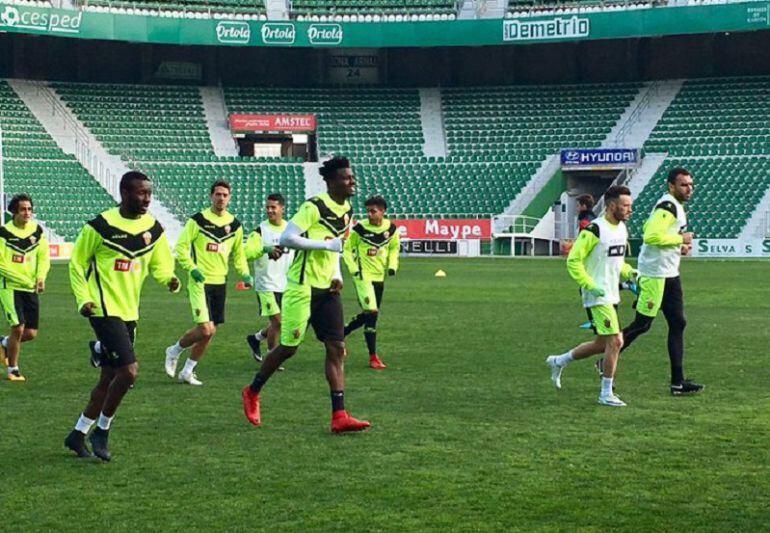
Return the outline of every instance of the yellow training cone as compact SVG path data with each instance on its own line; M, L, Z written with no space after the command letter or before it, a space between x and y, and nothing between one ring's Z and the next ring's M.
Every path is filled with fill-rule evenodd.
M435 276L436 277L440 277L442 278L447 276L446 272L440 269L436 271Z

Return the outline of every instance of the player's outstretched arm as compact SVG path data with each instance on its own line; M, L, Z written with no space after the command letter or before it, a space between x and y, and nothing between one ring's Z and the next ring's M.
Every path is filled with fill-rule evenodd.
M313 240L300 236L305 230L302 229L292 221L287 226L280 239L280 245L290 248L301 250L320 250L338 252L342 252L343 248L343 240L338 238L325 241Z
M583 289L590 291L597 287L596 283L588 273L585 264L586 259L599 242L598 231L598 226L591 224L585 230L581 232L575 241L567 259L567 269L569 274L578 284Z
M157 282L168 287L171 292L178 292L181 287L180 283L174 272L175 266L174 259L171 253L171 249L165 233L163 233L158 240L153 250L149 265L150 272Z
M670 202L664 202L657 207L644 225L643 242L648 245L657 246L681 246L684 241L683 236L678 234L670 235L669 230L677 221L676 216L671 211L676 212L673 205L669 206Z
M76 300L78 312L82 312L87 303L90 305L89 314L92 314L95 304L92 300L88 286L86 275L87 270L93 259L95 251L101 241L99 234L89 225L85 225L77 238L73 248L69 265L69 272L71 288Z

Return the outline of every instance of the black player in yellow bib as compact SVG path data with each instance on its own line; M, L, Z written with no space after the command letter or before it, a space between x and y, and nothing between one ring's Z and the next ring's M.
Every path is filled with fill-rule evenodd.
M312 325L316 336L326 347L326 377L330 387L332 406L331 431L338 433L362 430L370 426L369 422L355 419L344 408L344 365L345 349L343 312L341 299L342 281L340 269L340 254L343 249L343 239L350 228L352 209L347 199L355 193L355 177L346 158L336 157L324 162L320 172L327 185L327 193L316 196L303 203L280 237L280 245L297 251L288 273L287 286L283 296L280 344L267 354L251 385L242 390L243 409L247 419L255 426L261 425L260 404L260 391L272 374L289 358L295 354L305 335L308 322Z
M123 398L136 379L138 369L134 346L142 285L149 273L172 292L179 292L180 284L174 273L174 262L168 241L162 227L148 212L152 194L151 183L145 174L134 171L124 174L120 183L121 202L119 206L103 212L84 226L75 243L69 265L70 281L80 314L88 318L98 340L91 348L99 358L100 377L96 387L91 391L90 400L73 430L65 440L65 446L73 450L80 457L91 457L83 439L96 421L97 426L90 438L94 454L105 461L109 461L108 437L112 420Z
M192 347L191 354L178 376L179 382L202 386L194 371L197 364L203 357L219 325L225 322L226 285L229 259L232 253L234 266L242 281L249 287L253 282L244 250L242 225L236 217L227 211L231 198L231 187L228 182L219 180L213 184L210 191L211 207L196 214L189 218L177 243L175 250L179 265L189 273L188 290L193 319L196 326L188 330L176 343L166 349L165 370L169 377L175 377L178 360L185 349Z
M369 364L371 368L379 370L387 368L378 356L376 340L376 327L383 296L385 275L394 276L398 270L400 245L397 226L385 218L387 207L385 199L376 195L365 202L368 220L358 222L353 228L344 248L343 257L354 282L358 301L362 311L349 322L345 328L345 337L363 325L365 340L370 357Z
M0 228L0 305L4 316L10 327L10 335L0 338L0 353L7 368L7 378L12 381L22 382L26 380L19 370L19 359L21 344L36 339L39 326L39 305L38 294L45 290L45 281L50 268L50 260L48 243L41 227L33 219L33 202L31 197L25 194L16 194L8 205L13 218Z

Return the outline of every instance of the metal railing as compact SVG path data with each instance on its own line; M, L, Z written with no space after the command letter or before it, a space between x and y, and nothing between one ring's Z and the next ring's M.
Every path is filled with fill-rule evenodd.
M624 185L628 183L635 175L639 169L623 169L613 181L610 186L620 185ZM605 200L603 195L596 203L594 208L594 212L599 216L603 214L605 207Z
M626 121L621 127L615 137L611 142L612 146L617 147L622 146L626 138L632 129L641 119L642 114L650 107L653 95L657 95L662 85L658 80L650 84L641 99L634 108Z
M54 95L51 89L43 82L32 82L38 96L42 96L51 108L53 117L59 117L64 126L65 131L71 131L74 142L74 154L79 163L115 198L119 197L119 177L112 171L102 158L98 156L92 148L89 134L72 116L66 108Z
M498 215L493 217L493 227L503 229L503 231L497 231L492 234L496 237L501 236L528 235L539 225L541 219L534 217L523 215Z

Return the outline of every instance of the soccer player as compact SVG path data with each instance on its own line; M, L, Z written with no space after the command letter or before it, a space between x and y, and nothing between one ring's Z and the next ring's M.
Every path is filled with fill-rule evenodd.
M595 220L580 233L567 259L568 273L581 287L584 304L597 336L593 341L583 343L562 355L549 356L545 361L551 370L551 379L557 388L561 389L561 375L564 367L573 361L587 358L603 352L605 361L599 403L606 406L621 407L627 405L614 394L612 386L620 350L623 344L623 336L620 330L616 308L619 301L619 283L621 278L630 279L635 273L625 261L628 236L625 222L630 218L632 211L632 201L629 189L624 186L612 186L605 193L605 216Z
M91 393L90 400L73 430L64 441L66 447L72 450L80 457L91 457L85 442L85 436L96 421L97 426L90 438L94 454L106 462L112 458L107 444L110 426L121 401L137 378L137 363L134 346L141 290L148 273L172 292L179 292L180 284L174 273L174 261L163 228L148 212L152 194L151 182L142 172L132 171L123 175L120 182L121 203L116 207L103 212L84 226L74 245L69 267L71 285L80 314L88 318L98 340L93 350L101 356L99 381Z
M179 356L188 348L192 347L191 354L177 378L181 382L196 386L202 385L194 371L198 363L203 357L219 325L225 323L226 282L229 256L233 253L234 267L247 287L253 284L244 250L242 225L236 217L227 211L231 198L231 186L227 181L219 180L212 185L210 191L211 207L195 214L188 219L176 245L175 252L179 265L189 273L188 292L195 326L187 331L174 345L166 347L165 370L170 379L175 377Z
M331 394L332 412L331 430L336 433L359 431L370 427L370 422L355 419L344 408L344 364L345 350L343 312L341 299L342 281L340 269L340 254L343 249L343 238L350 229L352 209L347 199L355 193L355 178L347 158L335 157L323 163L320 173L326 183L328 192L305 201L288 224L280 239L280 245L297 250L288 274L288 284L283 296L280 344L267 354L251 385L244 387L242 394L244 412L249 422L256 426L261 425L260 406L260 391L270 377L282 363L295 354L304 337L308 323L312 325L318 340L324 343L326 351L325 371Z
M21 344L36 339L39 325L39 303L38 294L45 290L45 281L50 268L50 259L48 243L43 233L42 227L32 220L34 208L32 198L26 194L17 194L10 200L9 209L13 218L0 228L0 306L10 326L10 334L0 338L0 353L7 368L8 380L20 382L26 381L19 368L19 359Z
M637 301L635 319L623 331L625 340L624 351L638 337L649 330L658 311L662 310L668 325L668 348L671 376L670 393L675 396L696 394L703 390L704 386L685 379L683 367L684 351L684 330L686 326L682 288L679 269L681 256L690 254L694 234L687 231L687 220L684 205L693 196L694 182L691 173L685 168L672 168L668 174L667 179L668 192L659 199L644 226L643 241L638 260L640 294Z
M350 273L353 278L357 296L362 311L345 326L345 337L363 325L365 340L370 358L369 363L370 367L379 370L387 367L379 358L376 345L376 326L383 296L385 275L394 276L398 270L400 245L398 230L394 224L385 218L388 203L380 196L374 196L365 201L368 221L360 221L354 226L344 248L343 257Z
M286 283L287 273L295 253L280 246L280 237L287 225L284 219L285 199L281 194L272 194L267 197L266 206L267 220L261 222L248 238L245 251L247 259L255 262L254 288L258 299L260 315L269 319L269 325L255 334L247 335L246 340L256 361L261 362L261 342L267 340L268 351L274 349L279 342L281 323L281 302Z
M578 213L577 217L578 221L578 233L586 228L596 217L595 213L592 211L595 204L594 197L590 194L582 194L576 198L577 201Z

